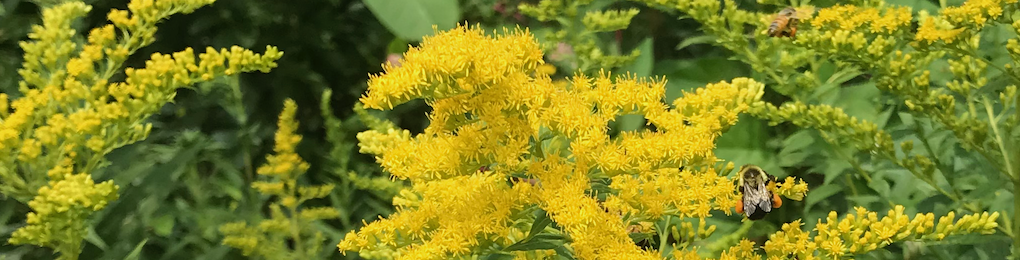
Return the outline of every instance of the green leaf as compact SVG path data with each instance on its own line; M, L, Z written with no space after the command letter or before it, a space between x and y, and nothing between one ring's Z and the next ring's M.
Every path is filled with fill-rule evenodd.
M154 218L149 223L155 234L165 237L168 237L172 232L175 222L174 216L168 214L164 215Z
M778 166L783 167L789 167L799 165L806 162L812 155L816 155L818 153L812 150L813 146L817 141L812 133L810 129L803 129L795 132L787 137L783 142L778 156Z
M804 211L805 213L810 211L814 205L836 194L840 193L843 189L843 185L831 184L826 184L810 190L805 199L805 207Z
M620 131L633 131L641 129L645 124L645 119L643 115L636 115L630 114L632 115L620 115L615 119L617 128Z
M528 234L528 239L529 239L540 233L546 227L554 221L550 218L549 218L546 211L542 209L538 209L534 214L536 214L536 218Z
M824 176L823 184L828 184L848 171L854 171L853 165L838 156L831 155L819 165L816 165L813 169L818 172L822 173ZM840 147L826 146L832 149L844 149L847 154L851 152L847 152L848 148ZM853 174L857 174L856 170Z
M996 243L997 244L1001 244L1008 247L1009 243L1011 240L1008 236L996 234L994 235L970 234L960 235L949 236L942 240L925 242L929 245L984 245Z
M105 251L109 249L109 247L99 236L95 231L94 227L93 226L89 226L87 230L87 234L85 238L85 240L99 248Z
M561 246L563 244L561 240L557 243L558 242L553 240L534 239L530 240L525 240L512 245L504 249L506 251L520 251L543 250L554 249Z
M569 260L573 260L575 259L572 252L565 247L561 246L554 249L558 256L563 259Z
M654 51L652 38L645 38L636 48L640 53L632 63L621 68L620 72L629 72L638 77L646 77L650 76L654 67Z
M681 60L666 60L658 62L654 66L652 75L665 75L668 79L666 87L666 101L669 102L679 97L683 91L692 91L697 88L703 87L708 83L713 83L725 80L728 81L734 78L749 75L748 68L746 64L737 61L721 58L709 57L711 58L704 58Z
M387 49L387 53L394 53L398 54L403 53L409 50L408 42L401 38L395 38L388 44Z
M922 10L926 10L930 13L938 13L939 9L939 6L931 1L923 0L887 0L886 3L902 6L907 6L912 8L914 12Z
M123 259L126 260L135 260L139 259L141 253L144 246L147 242L147 238L142 241L136 245L136 247Z
M881 106L874 101L882 94L874 85L874 82L841 88L839 90L839 98L834 100L833 105L842 108L847 115L855 117L860 120L864 120L874 122L881 118Z
M877 195L848 195L845 200L852 202L851 205L857 205L866 207L877 212L882 210L878 209L872 208L872 206L876 206L872 203L887 202L886 197L881 197Z
M407 41L420 41L422 37L433 33L432 25L436 25L439 31L453 29L462 17L457 0L364 0L365 4L381 23L397 36Z
M772 138L769 136L768 129L764 122L748 115L740 115L737 123L731 127L728 131L718 138L715 153L718 158L721 159L734 162L739 165L746 164L754 164L760 166L771 174L777 177L784 177L788 175L780 168L774 155L766 146L766 142Z
M515 259L515 256L510 254L502 253L496 253L492 254L489 254L482 258L482 259L489 260L511 260Z
M675 48L675 50L680 50L692 45L699 44L705 44L712 43L716 41L716 37L713 35L701 35L698 36L686 38L678 44Z
M563 234L537 233L539 234L529 235L529 237L503 249L503 251L520 251L543 250L554 249L563 245L568 240Z

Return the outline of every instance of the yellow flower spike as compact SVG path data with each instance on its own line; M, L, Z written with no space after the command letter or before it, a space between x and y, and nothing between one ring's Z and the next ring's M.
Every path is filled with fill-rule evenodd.
M31 167L37 169L50 169L45 176L29 176L25 179L5 176L1 183L27 183L19 187L0 186L8 194L23 202L34 196L30 204L35 206L29 217L33 222L17 231L13 240L54 248L64 258L74 258L80 250L80 241L85 235L77 230L90 214L116 198L115 187L110 181L95 185L86 173L72 174L71 168L89 172L105 164L75 162L76 158L100 158L114 148L144 139L151 132L151 124L142 123L172 98L176 90L193 82L198 73L173 73L193 66L194 60L190 52L174 57L183 62L176 62L168 55L153 55L142 69L126 68L126 82L108 82L129 54L151 42L156 23L173 14L192 11L213 1L175 0L149 2L131 1L132 12L115 10L107 15L112 24L91 29L84 45L75 42L77 32L71 29L72 21L84 15L92 8L79 1L72 1L43 9L43 24L32 28L28 41L21 43L26 59L19 73L22 77L20 89L24 96L11 102L12 112L4 105L2 114L5 118L0 127L0 154L17 154L22 161L11 167ZM265 55L248 55L230 63L240 71L265 70L274 67L280 53L269 47ZM205 73L222 76L222 62ZM79 200L67 194L72 193L89 197ZM42 232L53 228L70 232ZM59 226L47 226L47 222L64 223ZM23 234L36 234L26 240ZM55 203L68 204L51 207Z
M219 231L225 235L223 244L240 249L246 255L256 255L268 258L286 257L315 258L319 250L310 250L321 246L325 239L321 232L308 229L317 220L338 218L339 213L331 207L308 207L303 205L305 201L326 197L333 189L334 185L298 185L298 178L306 172L309 166L295 151L302 138L297 132L299 125L295 117L298 107L293 100L287 99L279 116L277 131L274 136L276 140L272 155L267 156L266 164L258 168L257 174L268 177L269 181L256 181L251 184L253 188L266 195L271 195L279 198L276 202L270 205L271 213L268 219L261 220L257 226L251 227L243 222L224 224ZM302 241L294 250L281 250L291 248L285 241Z
M940 240L952 235L972 233L992 233L998 227L995 221L999 214L986 212L979 214L965 215L953 224L954 215L952 212L941 218L936 230L920 228L933 225L934 215L930 213L917 215L912 219L903 214L905 207L897 205L879 220L876 213L857 206L855 215L848 215L842 220L838 220L836 212L831 212L825 221L820 221L816 226L817 235L811 240L796 242L794 238L801 234L807 234L798 228L799 221L783 225L782 230L771 235L764 248L768 256L784 256L792 252L803 253L809 256L817 256L830 258L843 256L847 254L862 254L902 240ZM858 225L851 224L859 221ZM807 250L808 246L814 248Z

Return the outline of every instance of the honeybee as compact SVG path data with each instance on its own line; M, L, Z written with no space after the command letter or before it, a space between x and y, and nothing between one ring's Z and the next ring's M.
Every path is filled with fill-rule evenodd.
M779 12L768 27L768 35L774 37L795 37L796 32L799 21L796 10L792 7L787 7Z
M744 214L748 219L755 220L761 219L775 208L781 207L782 201L779 196L768 189L769 185L776 182L776 178L768 174L758 166L748 164L741 167L738 173L739 182L738 189L743 196L736 202L736 212L739 214Z

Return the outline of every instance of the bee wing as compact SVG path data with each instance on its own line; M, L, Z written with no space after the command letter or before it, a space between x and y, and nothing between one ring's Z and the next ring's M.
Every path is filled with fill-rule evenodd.
M796 10L795 14L797 19L803 19L812 17L814 13L816 10L816 8L812 6L804 6L802 7L796 8Z
M744 209L745 215L750 216L760 210L766 213L772 212L772 198L770 193L766 188L765 184L763 181L754 186L745 181L745 186L743 189L744 194L742 201Z
M770 193L766 191L764 197L765 195L765 198L760 200L755 201L758 203L757 208L762 210L765 212L771 212L772 208L772 197Z
M747 199L742 200L744 213L746 216L750 216L754 214L757 210L756 201Z

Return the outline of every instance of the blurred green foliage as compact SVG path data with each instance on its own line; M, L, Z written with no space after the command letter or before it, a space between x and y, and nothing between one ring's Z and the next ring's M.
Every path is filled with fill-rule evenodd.
M611 70L615 72L667 77L667 99L671 100L696 87L736 77L753 77L771 85L764 99L776 104L796 99L843 108L847 114L876 123L898 143L910 140L928 145L927 155L945 162L943 170L976 173L988 171L986 164L960 147L952 133L935 125L932 120L909 113L892 95L879 91L869 74L823 60L814 61L809 68L822 83L809 92L797 93L792 81L769 74L755 63L778 59L778 51L765 44L755 46L750 55L719 40L735 36L705 29L706 21L672 8L625 1L449 0L383 0L223 1L162 23L155 42L126 63L137 68L151 52L170 52L196 46L259 48L270 44L287 53L271 73L242 75L212 83L227 87L183 90L154 120L152 135L142 142L119 149L108 156L111 166L93 174L97 181L114 180L120 187L120 199L94 215L81 259L244 259L240 251L223 245L218 226L236 220L255 221L270 212L270 200L249 187L256 180L255 169L271 151L277 118L286 97L297 101L298 134L305 136L297 151L312 166L301 182L311 185L334 183L338 188L331 196L307 204L336 208L341 217L321 223L317 228L327 236L323 249L328 259L343 258L332 246L363 222L393 212L390 200L395 186L385 187L379 181L386 178L371 156L357 153L355 134L372 126L374 117L384 118L404 128L419 131L426 126L422 103L401 106L388 114L354 111L355 104L364 91L366 78L424 36L465 22L491 28L522 26L534 31L546 48L546 60L559 68L553 79L582 71ZM904 204L914 212L933 212L937 215L974 206L1015 216L1013 187L987 185L1008 181L998 174L960 174L936 181L964 192L968 206L941 194L901 167L825 140L825 134L788 123L771 126L753 117L744 117L719 140L716 155L729 161L758 164L776 177L799 176L813 186L804 202L790 202L761 221L741 223L737 216L717 216L708 221L719 229L708 241L736 242L726 234L744 234L760 243L783 223L803 218L809 228L831 210L847 213L857 204L882 212L893 204ZM998 259L1010 254L1009 237L1001 234L989 237L967 237L935 244L903 243L868 253L862 259ZM40 22L39 4L30 1L4 0L0 6L0 91L18 98L17 84L22 52L17 43L26 39L30 25ZM1016 38L1006 25L984 30L979 55L997 66L1010 62L1001 47L1008 38ZM0 195L0 241L6 241L14 230L23 225L28 206ZM54 255L46 249L0 243L0 259L50 259ZM729 7L751 12L773 13L792 3L763 3L743 0L723 2ZM936 13L939 7L960 5L962 1L890 0L886 2ZM613 127L616 131L646 127L642 118L622 118ZM92 0L93 10L123 9L127 1ZM538 12L533 6L555 2L566 5L563 13ZM106 12L93 12L80 26L87 29L104 22ZM935 61L932 78L950 73L945 61ZM842 1L811 1L811 5L825 7ZM741 37L753 32L738 27L731 32ZM712 252L725 246L694 244ZM863 169L872 174L867 181L858 173ZM226 90L206 93L198 89Z

